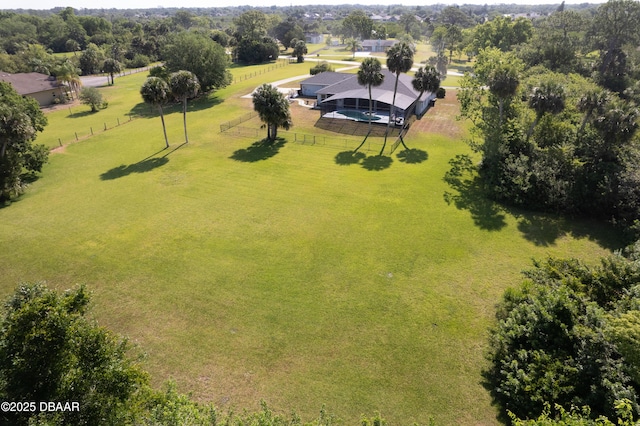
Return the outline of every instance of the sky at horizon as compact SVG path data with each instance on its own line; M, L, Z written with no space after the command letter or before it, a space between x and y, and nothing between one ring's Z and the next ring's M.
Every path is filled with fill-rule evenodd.
M288 6L329 5L360 4L402 5L411 6L425 5L425 0L405 0L386 2L375 0L371 1L355 0L259 0L183 0L179 2L172 0L55 0L10 0L6 4L4 0L0 9L36 9L47 10L57 7L72 7L76 9L137 9L166 7L203 8L237 6L274 6L283 7ZM450 0L437 0L426 4L432 5L437 4L457 5L468 4L480 5L487 4L518 4L527 5L550 4L560 4L562 1L544 0L532 0L514 1L504 0L500 1L492 0L464 0L460 1ZM605 1L593 0L566 0L565 4L577 4L588 3L597 4Z

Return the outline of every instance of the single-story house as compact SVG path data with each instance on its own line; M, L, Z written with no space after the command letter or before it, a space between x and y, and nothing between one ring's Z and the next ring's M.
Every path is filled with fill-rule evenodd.
M34 72L28 73L22 73L12 74L0 71L0 80L11 84L18 94L35 98L41 106L45 106L64 101L66 96L64 91L65 87L58 82L55 78L44 74Z
M300 86L301 86L300 92L302 96L306 96L311 97L316 96L318 90L325 88L343 80L351 78L355 75L351 74L341 73L328 71L317 74L314 76L301 82Z
M369 39L361 41L362 50L366 52L386 52L394 45L399 41L393 40L379 40L381 39L375 40Z
M356 74L350 74L334 72L323 72L301 82L301 95L306 96L315 96L317 100L316 105L324 112L329 112L346 109L364 111L369 111L369 94L367 86L363 86L358 83ZM395 102L395 110L391 112L396 75L385 69L381 69L385 79L380 86L372 87L372 108L374 112L406 119L413 113L419 116L423 114L436 97L435 93L426 92L418 99L420 93L412 87L412 77L405 74L400 74Z
M305 35L305 42L311 44L321 44L325 42L323 34L313 33L308 33L306 34Z

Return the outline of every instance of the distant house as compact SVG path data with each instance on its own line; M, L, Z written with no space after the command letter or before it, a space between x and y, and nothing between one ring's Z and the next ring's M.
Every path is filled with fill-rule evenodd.
M379 40L364 40L361 42L362 50L366 52L385 52L391 47L398 42L395 40L383 40L377 39Z
M305 42L309 44L323 44L325 40L323 34L313 33L309 33L305 34Z
M369 97L368 88L357 83L357 74L351 74L332 72L325 72L316 75L300 83L302 96L315 96L317 100L317 106L325 112L349 109L365 111L369 111ZM395 104L395 111L391 112L395 80L396 75L383 68L384 80L382 85L372 88L373 112L393 115L397 117L408 118L411 114L422 115L427 109L430 103L436 98L435 93L426 92L418 99L419 92L412 88L412 77L405 74L400 74Z
M65 99L64 86L59 83L55 78L44 74L34 72L30 73L22 73L12 74L4 72L0 72L0 80L11 84L18 94L34 98L42 106L46 106L66 100Z

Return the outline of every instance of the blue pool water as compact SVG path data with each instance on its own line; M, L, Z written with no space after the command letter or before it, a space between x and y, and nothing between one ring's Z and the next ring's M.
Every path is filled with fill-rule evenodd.
M353 110L337 110L339 111L335 111L340 114L353 119L357 121L363 121L368 122L369 120L369 115L365 113L359 111ZM374 115L371 116L371 121L376 121L381 119L381 117Z

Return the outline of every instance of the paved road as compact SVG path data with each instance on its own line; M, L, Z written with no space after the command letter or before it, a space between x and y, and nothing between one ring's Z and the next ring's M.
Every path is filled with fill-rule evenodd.
M108 85L108 76L103 76L92 75L88 76L81 76L80 78L83 87L99 87Z
M82 76L80 78L83 87L98 87L107 86L110 78L105 74L100 75L96 75ZM132 69L128 69L121 73L115 76L116 80L119 76L129 75L135 73L148 71L152 67L144 67L142 68Z

